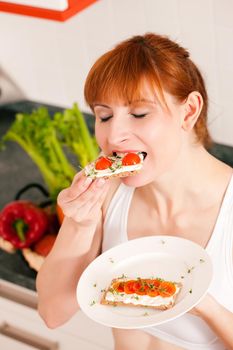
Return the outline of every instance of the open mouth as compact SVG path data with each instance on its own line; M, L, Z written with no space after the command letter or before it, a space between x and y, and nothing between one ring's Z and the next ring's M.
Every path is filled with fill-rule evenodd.
M114 152L111 154L115 157L118 157L116 156L120 157L124 156L125 153L120 153ZM143 155L143 159L144 161L147 155L147 152L142 151L140 152L133 152L136 153L140 153Z
M141 153L142 153L143 157L144 161L147 156L147 152L142 151Z

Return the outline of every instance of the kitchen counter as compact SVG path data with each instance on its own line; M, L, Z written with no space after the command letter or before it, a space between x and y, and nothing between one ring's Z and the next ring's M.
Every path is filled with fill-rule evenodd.
M36 290L35 285L36 272L30 268L19 250L16 253L10 254L0 249L0 279L13 283L20 286L34 291Z
M9 202L13 200L19 189L32 182L44 185L43 180L36 166L22 149L15 142L8 142L5 150L1 152L0 173L1 192L0 201L0 210ZM35 282L36 272L30 268L19 250L13 254L7 253L0 249L0 278L7 281L35 291ZM56 112L63 111L63 108L49 105L32 101L22 101L0 106L0 138L5 133L14 119L15 114L19 112L29 113L40 106L46 106L52 115ZM226 145L214 144L210 152L217 157L233 167L233 148ZM30 190L30 199L38 203L44 200L43 194L35 190ZM89 129L93 133L94 127L93 116L84 113ZM23 198L28 200L29 191ZM79 166L70 158L74 165Z

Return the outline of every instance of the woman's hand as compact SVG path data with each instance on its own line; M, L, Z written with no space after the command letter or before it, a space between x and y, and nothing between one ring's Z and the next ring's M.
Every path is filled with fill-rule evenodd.
M204 317L210 313L213 306L217 306L218 304L216 300L209 294L207 293L205 297L193 308L188 312L196 316L203 317Z
M101 207L109 187L109 181L102 178L93 180L89 177L85 176L83 171L76 174L70 187L63 190L59 193L57 201L63 212L65 216L72 219L82 227L88 227L97 224L100 218L101 211Z
M227 309L219 303L208 293L201 301L201 302L192 309L190 313L200 317L204 320L213 331L223 343L228 350L233 349L233 331L232 333L233 325L233 313Z

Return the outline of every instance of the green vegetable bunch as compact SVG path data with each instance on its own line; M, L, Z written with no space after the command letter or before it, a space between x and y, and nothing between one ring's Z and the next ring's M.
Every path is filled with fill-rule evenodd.
M77 156L77 159L81 166L81 167L85 167L88 163L92 161L97 157L98 153L98 146L94 137L91 137L84 118L81 112L78 108L77 104L73 104L73 109L69 110L69 109L65 110L64 113L56 113L54 116L54 124L57 131L59 139L63 145L67 146L69 150Z
M30 114L22 113L17 114L15 120L3 137L2 144L5 144L6 141L13 141L19 144L37 165L47 186L52 200L56 201L57 194L64 188L69 186L76 172L76 170L69 161L64 150L65 147L72 153L77 156L77 161L82 168L89 162L93 160L97 157L99 150L95 138L91 136L82 113L79 110L77 104L74 104L72 109L65 110L64 113L56 113L52 118L49 114L47 108L41 107L34 111Z

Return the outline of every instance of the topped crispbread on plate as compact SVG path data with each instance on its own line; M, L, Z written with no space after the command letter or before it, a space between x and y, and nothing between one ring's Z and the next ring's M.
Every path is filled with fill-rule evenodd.
M159 310L166 310L174 306L177 297L183 285L179 282L166 281L160 278L139 278L135 279L123 278L117 278L112 280L110 286L105 290L100 303L104 305L120 306L143 307L147 307Z

